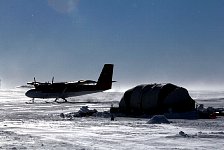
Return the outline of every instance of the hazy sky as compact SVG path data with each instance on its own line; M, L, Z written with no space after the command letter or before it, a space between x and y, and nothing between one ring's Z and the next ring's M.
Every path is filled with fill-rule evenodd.
M4 87L13 87L24 84L28 81L32 80L34 76L41 81L50 81L53 75L56 81L69 81L83 79L97 79L104 63L111 63L115 64L114 75L114 79L119 82L114 84L117 89L144 83L160 83L169 82L189 88L196 87L208 88L213 89L218 87L224 89L224 0L0 0L0 78Z

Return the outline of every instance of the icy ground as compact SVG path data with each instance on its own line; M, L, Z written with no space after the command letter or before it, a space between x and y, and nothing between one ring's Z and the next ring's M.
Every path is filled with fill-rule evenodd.
M118 93L108 92L78 97L70 99L71 103L66 103L60 104L51 102L52 100L37 100L35 104L26 104L30 99L24 96L24 90L17 89L13 90L0 90L0 149L76 149L80 150L89 149L116 149L114 150L123 149L187 149L224 149L224 116L213 120L170 120L172 124L145 124L150 119L126 118L115 118L115 121L110 121L110 118L97 118L93 117L81 118L76 118L73 120L67 120L60 118L59 114L62 113L78 111L81 106L88 106L92 109L94 108L100 111L108 110L111 105L112 104L116 106L122 96L122 93ZM220 107L224 107L224 92L217 92L202 91L198 92L191 92L191 96L199 103L203 103L207 106ZM182 131L188 136L183 136L178 132ZM78 101L80 103L74 103Z

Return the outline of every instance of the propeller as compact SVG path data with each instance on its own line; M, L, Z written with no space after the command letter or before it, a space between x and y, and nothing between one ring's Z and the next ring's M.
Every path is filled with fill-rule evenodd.
M33 82L29 82L26 84L34 85L34 86L39 84L41 82L37 82L35 77L34 76L34 81Z
M54 82L54 77L52 77L52 85Z

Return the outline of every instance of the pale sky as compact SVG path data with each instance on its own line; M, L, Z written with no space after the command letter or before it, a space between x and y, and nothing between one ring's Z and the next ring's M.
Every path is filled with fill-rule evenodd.
M112 63L115 65L114 72L114 80L119 82L114 84L114 88L121 89L134 86L143 83L162 83L169 82L189 88L198 88L213 89L220 88L224 89L224 14L224 0L62 0L0 0L0 78L2 81L2 86L6 88L12 88L19 85L23 85L32 80L34 76L40 81L50 81L54 75L56 81L75 81L81 79L88 79L97 80L100 72L104 63Z

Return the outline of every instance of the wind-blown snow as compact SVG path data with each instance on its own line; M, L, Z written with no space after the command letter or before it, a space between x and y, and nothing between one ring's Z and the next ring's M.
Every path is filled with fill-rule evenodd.
M220 117L214 120L181 120L183 119L169 120L172 124L146 124L149 119L131 118L125 118L119 117L115 118L115 121L110 121L110 118L88 117L80 118L76 118L73 120L67 120L60 117L60 113L64 113L77 111L83 106L87 106L92 109L96 109L99 111L107 111L111 105L117 106L123 93L108 92L82 96L69 99L70 103L66 103L60 104L50 102L54 99L49 100L36 100L36 104L26 104L30 99L24 96L25 91L17 89L15 90L0 90L0 149L85 149L168 149L223 149L224 145L224 133L223 129L224 125L224 117ZM198 92L192 92L191 95L199 103L204 103L208 106L210 105L214 107L224 107L224 92L220 92L219 94ZM188 136L183 136L180 132L181 131L185 134ZM45 101L49 102L51 103L45 103Z

